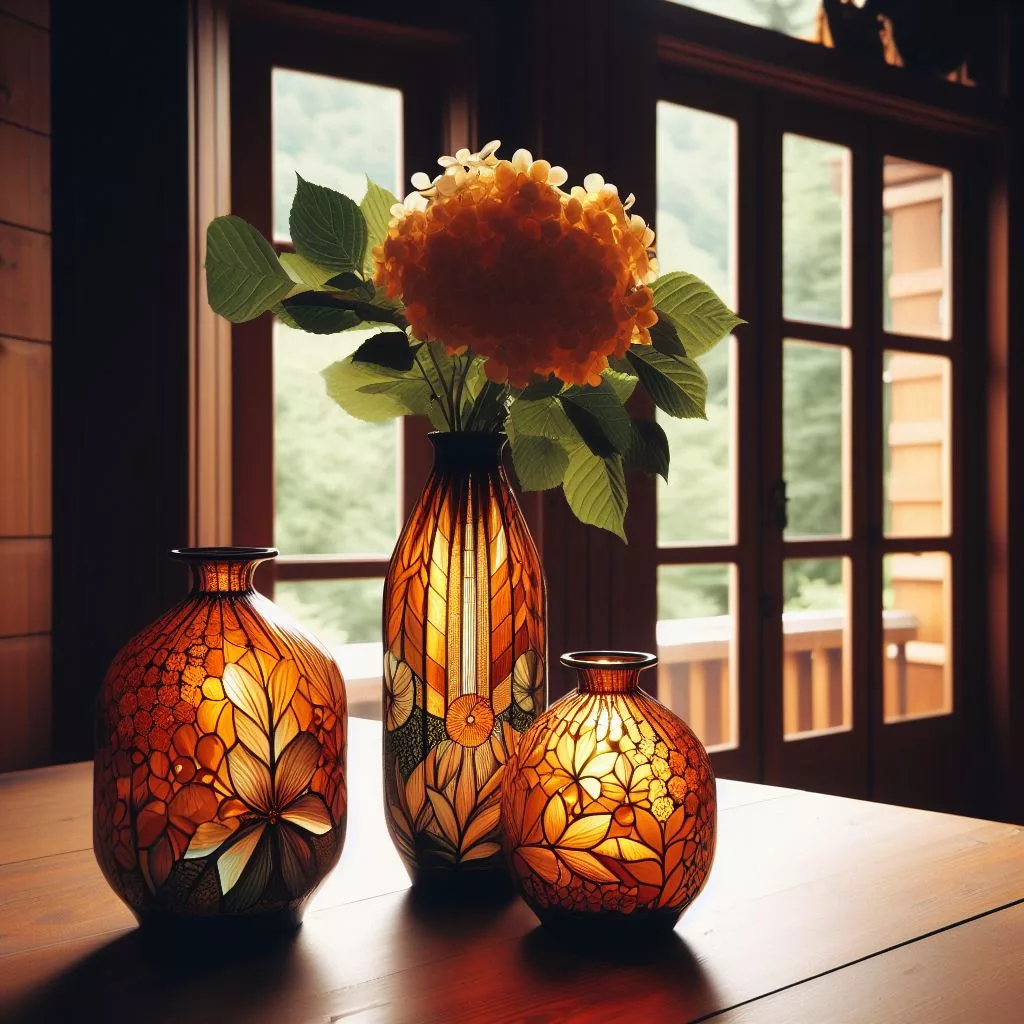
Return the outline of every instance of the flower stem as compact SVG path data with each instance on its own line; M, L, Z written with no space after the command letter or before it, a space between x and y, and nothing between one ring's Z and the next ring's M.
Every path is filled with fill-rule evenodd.
M426 384L430 393L432 401L437 402L441 409L449 429L454 429L450 416L439 396L436 392L429 377L420 361L418 350L414 357L414 361ZM435 360L435 367L437 365Z

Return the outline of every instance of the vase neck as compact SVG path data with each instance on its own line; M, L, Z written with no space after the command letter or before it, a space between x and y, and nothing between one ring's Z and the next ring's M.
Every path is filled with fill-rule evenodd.
M429 437L434 449L434 469L441 472L462 473L478 470L486 472L499 470L501 466L502 452L507 440L503 433L451 432L431 432Z
M629 693L638 691L640 672L658 663L656 655L639 652L611 651L582 651L563 655L560 660L562 664L578 671L578 690L583 693L606 694Z
M171 556L189 564L193 578L193 594L244 594L254 592L253 580L256 569L260 564L277 556L278 552L271 548L221 547L217 548L188 548L172 550Z

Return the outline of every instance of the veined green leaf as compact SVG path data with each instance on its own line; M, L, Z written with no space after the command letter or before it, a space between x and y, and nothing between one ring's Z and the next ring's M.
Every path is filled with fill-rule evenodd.
M372 422L379 422L409 414L427 414L430 404L429 392L419 373L392 371L372 363L357 362L350 356L321 370L328 396L353 417Z
M323 290L335 272L316 264L297 253L286 252L279 255L280 263L295 282L314 290Z
M375 183L367 177L367 189L360 206L368 231L368 236L363 265L364 274L372 274L375 265L372 253L373 246L381 245L386 236L391 216L390 209L399 201L393 194Z
M305 181L301 176L297 175L297 187L290 213L289 227L292 240L298 253L319 266L338 272L355 272L362 269L367 240L367 226L360 208L348 197L332 189Z
M520 392L518 398L527 401L536 401L556 395L563 389L564 385L562 381L553 375L544 380L535 382L528 385Z
M312 334L325 335L335 334L359 325L361 321L359 315L342 305L329 294L317 292L304 292L286 299L281 303L286 312L302 330Z
M680 356L686 356L687 354L679 337L676 327L667 316L659 316L657 323L649 329L652 346L657 350L667 355Z
M694 359L705 353L744 321L734 315L710 287L694 275L683 272L672 272L657 279L652 286L655 308L660 316L667 316L676 328L687 356Z
M569 462L567 453L562 445L549 438L529 435L517 434L513 432L510 439L510 446L516 475L524 491L535 491L546 490L561 485Z
M280 263L272 247L255 228L237 216L221 216L212 221L207 228L207 251L205 265L207 276L207 291L209 304L216 313L235 323L251 320L278 304L292 289L294 283Z
M648 473L657 473L667 481L670 459L670 451L667 437L662 427L654 420L639 419L632 421L631 443L623 458L626 468L636 469Z
M303 330L298 323L289 313L283 304L279 303L272 308L273 315L281 322L290 328L297 330Z
M580 436L595 455L607 457L615 453L624 454L629 447L632 430L630 418L611 383L603 379L598 387L574 385L559 396L565 412Z
M619 454L604 458L593 454L586 445L580 443L571 449L563 483L563 492L572 511L582 522L608 530L618 536L625 542L624 518L628 503L622 458Z
M389 331L376 334L365 341L355 352L352 357L353 361L374 364L398 371L408 371L413 368L415 360L414 352L405 333L397 331Z
M666 355L646 345L632 345L627 353L627 357L639 377L642 384L658 407L673 417L682 418L706 418L707 379L702 369L694 360Z
M627 361L622 360L622 369L610 367L602 372L602 379L608 383L614 391L620 403L624 406L631 396L638 382L638 378Z
M578 441L578 435L557 397L550 396L546 398L534 401L525 401L519 398L512 402L510 413L510 419L516 432L527 435L548 437L549 439Z

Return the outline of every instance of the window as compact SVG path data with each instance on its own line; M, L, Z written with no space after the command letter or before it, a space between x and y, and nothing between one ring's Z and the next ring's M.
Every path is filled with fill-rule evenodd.
M282 552L260 583L279 605L309 627L334 652L345 676L352 713L366 717L380 716L382 590L388 559L429 464L424 422L365 423L348 416L327 397L318 371L351 353L373 330L317 337L264 318L234 329L234 541L259 537ZM435 64L445 51L419 61L399 60L384 44L297 28L291 19L281 26L240 20L233 37L232 80L233 123L240 125L233 142L233 211L272 234L278 253L291 253L288 219L297 175L360 199L368 176L401 197L408 166L428 166L443 148L444 106ZM255 150L258 139L266 140L266 150Z

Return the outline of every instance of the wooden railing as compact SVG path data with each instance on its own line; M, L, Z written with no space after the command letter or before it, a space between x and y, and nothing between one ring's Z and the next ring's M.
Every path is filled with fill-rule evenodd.
M735 689L731 673L733 624L729 615L659 621L657 634L659 659L658 698L685 719L708 747L732 746L737 740ZM784 654L783 679L784 729L787 736L840 727L850 723L850 690L844 683L843 657L845 617L838 611L804 611L783 613ZM916 639L919 621L913 613L896 610L884 612L884 635L887 656L895 665L895 674L887 671L887 682L891 676L905 695L907 688L907 645Z
M657 630L659 661L656 696L684 719L710 748L729 746L737 741L735 688L732 679L733 619L727 615L658 621ZM784 652L783 680L784 698L784 728L787 736L845 726L850 722L850 690L843 680L844 615L839 611L802 611L783 614ZM915 651L919 625L915 614L897 610L884 612L887 703L906 710L913 710L912 683L908 650ZM351 714L361 717L381 718L381 647L380 643L347 644L334 651L345 675Z

